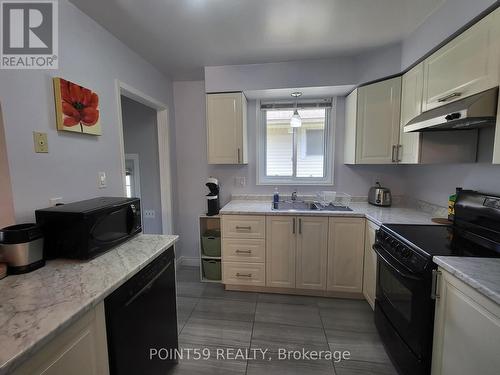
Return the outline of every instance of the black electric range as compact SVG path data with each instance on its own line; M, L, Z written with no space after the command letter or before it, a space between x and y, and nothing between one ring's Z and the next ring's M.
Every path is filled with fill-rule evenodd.
M376 241L373 247L377 254L377 280L375 310L375 322L391 359L400 373L406 375L415 375L430 374L431 362L437 268L431 258L438 256L500 257L500 196L462 190L458 195L455 207L455 218L452 225L418 225L392 224L382 225L376 236Z

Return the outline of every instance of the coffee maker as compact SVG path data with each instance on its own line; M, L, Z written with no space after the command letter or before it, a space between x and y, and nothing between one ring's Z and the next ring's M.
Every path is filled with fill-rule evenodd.
M213 177L209 177L207 180L206 185L209 188L210 192L207 196L207 216L211 216L218 215L220 210L219 195L219 184L217 179Z

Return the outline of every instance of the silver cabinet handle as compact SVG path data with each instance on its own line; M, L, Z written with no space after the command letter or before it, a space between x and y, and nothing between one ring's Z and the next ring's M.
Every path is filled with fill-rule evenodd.
M302 234L302 220L303 219L299 218L299 234Z
M250 250L241 250L237 249L235 252L239 254L251 254L252 251Z
M395 154L397 146L396 145L392 145L392 148L391 159L393 163L397 161L396 160Z
M237 150L237 156L238 164L242 163L241 162L240 149L239 147Z
M236 228L235 226L236 230L246 230L250 231L251 230L251 226L236 226Z
M252 274L250 273L246 274L236 273L236 277L242 277L251 278L252 276Z
M441 271L434 269L433 271L432 269L432 274L431 293L431 299L436 300L440 298L438 291L438 278L441 273Z
M292 230L292 234L295 234L296 232L296 228L295 230L296 226L296 220L297 219L293 218Z
M396 160L397 162L401 162L402 160L401 155L401 151L403 147L403 145L399 144L397 146Z
M454 92L450 94L438 99L437 101L440 102L445 102L453 98L460 97L461 95L461 93L459 92Z

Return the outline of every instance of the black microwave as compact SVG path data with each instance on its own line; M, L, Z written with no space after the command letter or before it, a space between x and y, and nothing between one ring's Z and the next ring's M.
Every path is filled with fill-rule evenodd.
M41 226L44 236L44 259L60 258L89 259L101 254L126 241L142 231L140 199L136 198L110 197L101 197L92 199L58 206L35 211L36 221Z

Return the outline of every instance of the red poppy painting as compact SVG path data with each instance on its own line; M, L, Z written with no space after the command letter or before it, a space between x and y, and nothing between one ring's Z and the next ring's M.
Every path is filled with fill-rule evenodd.
M58 130L62 130L82 133L94 135L101 135L99 104L99 98L96 93L89 89L61 78L54 78L54 86L56 107L57 125Z

